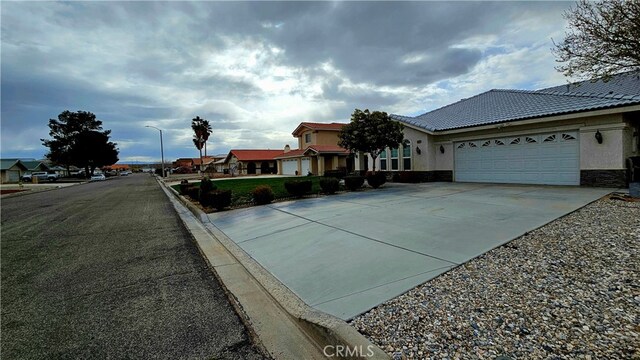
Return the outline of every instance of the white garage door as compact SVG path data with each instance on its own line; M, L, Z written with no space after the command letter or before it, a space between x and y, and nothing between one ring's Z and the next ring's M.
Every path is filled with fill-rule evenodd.
M301 167L301 175L307 175L311 170L310 159L308 158L302 158Z
M289 175L294 175L297 170L297 159L283 159L282 162L283 169L282 170L282 174Z
M578 132L574 131L561 132L486 139L454 143L455 155L455 180L461 182L482 182L536 184L565 185L579 185L580 177Z

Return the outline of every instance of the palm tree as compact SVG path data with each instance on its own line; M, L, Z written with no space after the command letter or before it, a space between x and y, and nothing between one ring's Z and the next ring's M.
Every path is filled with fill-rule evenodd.
M204 145L204 152L206 158L207 154L207 146L206 142L208 141L209 137L212 132L212 127L209 122L210 121L202 119L201 124L203 133Z
M200 171L203 171L203 166L202 149L205 143L204 136L206 130L203 126L203 121L207 121L198 117L197 115L195 119L194 117L192 120L191 126L194 131L193 143L200 153Z

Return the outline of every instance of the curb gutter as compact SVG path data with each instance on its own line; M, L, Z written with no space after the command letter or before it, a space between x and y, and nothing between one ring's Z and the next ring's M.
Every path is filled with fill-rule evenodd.
M250 324L266 350L276 359L302 359L325 358L354 359L391 359L388 355L341 319L317 310L304 303L300 298L265 269L214 225L203 211L158 179L160 184L196 240L201 251L220 280L249 319ZM282 323L288 322L294 326L281 330L287 333L274 333L273 322ZM271 311L264 305L255 302L269 302L270 299L277 306ZM186 222L185 217L193 215L198 221L198 226ZM259 287L261 294L257 294L242 283ZM272 312L280 312L280 318L274 318ZM202 235L207 235L208 239L204 239Z

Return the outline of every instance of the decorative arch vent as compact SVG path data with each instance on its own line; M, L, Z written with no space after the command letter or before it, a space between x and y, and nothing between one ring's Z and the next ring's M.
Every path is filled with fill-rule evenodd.
M510 141L510 144L517 145L515 144L520 144L521 140L519 137L517 138L515 138Z
M565 141L575 140L577 138L573 136L573 135L565 133L562 134L562 139Z
M548 136L542 141L545 142L555 142L556 140L556 136L557 135L553 134Z

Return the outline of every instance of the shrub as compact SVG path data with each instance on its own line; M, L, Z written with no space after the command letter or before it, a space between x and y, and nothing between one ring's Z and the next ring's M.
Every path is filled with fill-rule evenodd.
M204 194L208 193L217 189L217 187L207 176L203 177L200 183L200 187L199 198Z
M323 192L327 194L333 194L338 191L339 187L339 181L337 178L333 177L325 177L327 178L322 178L319 180L319 184Z
M183 185L182 183L180 186L180 191L183 196L185 195L190 197L191 198L196 201L199 199L199 187L195 185L191 184Z
M193 173L192 169L189 167L181 166L183 167L180 167L175 170L174 171L175 174L189 174Z
M285 188L290 195L297 197L301 197L308 193L312 191L312 181L310 180L297 181L286 181L284 184Z
M203 206L208 207L212 207L218 210L222 210L227 207L231 206L231 200L232 190L213 190L208 192L201 194L200 202Z
M342 179L346 176L346 170L326 170L324 173L324 177L331 177L335 178Z
M182 180L179 186L179 193L182 195L187 195L187 191L190 186L191 186L188 182L187 180Z
M364 177L357 175L351 175L345 177L345 187L350 190L354 191L362 187L364 183Z
M274 199L274 195L273 191L270 186L266 185L258 185L252 192L254 202L258 205L262 205L271 203Z
M386 174L381 172L376 172L378 173L371 173L367 174L366 178L369 185L370 186L375 189L379 188L382 185L386 182Z

